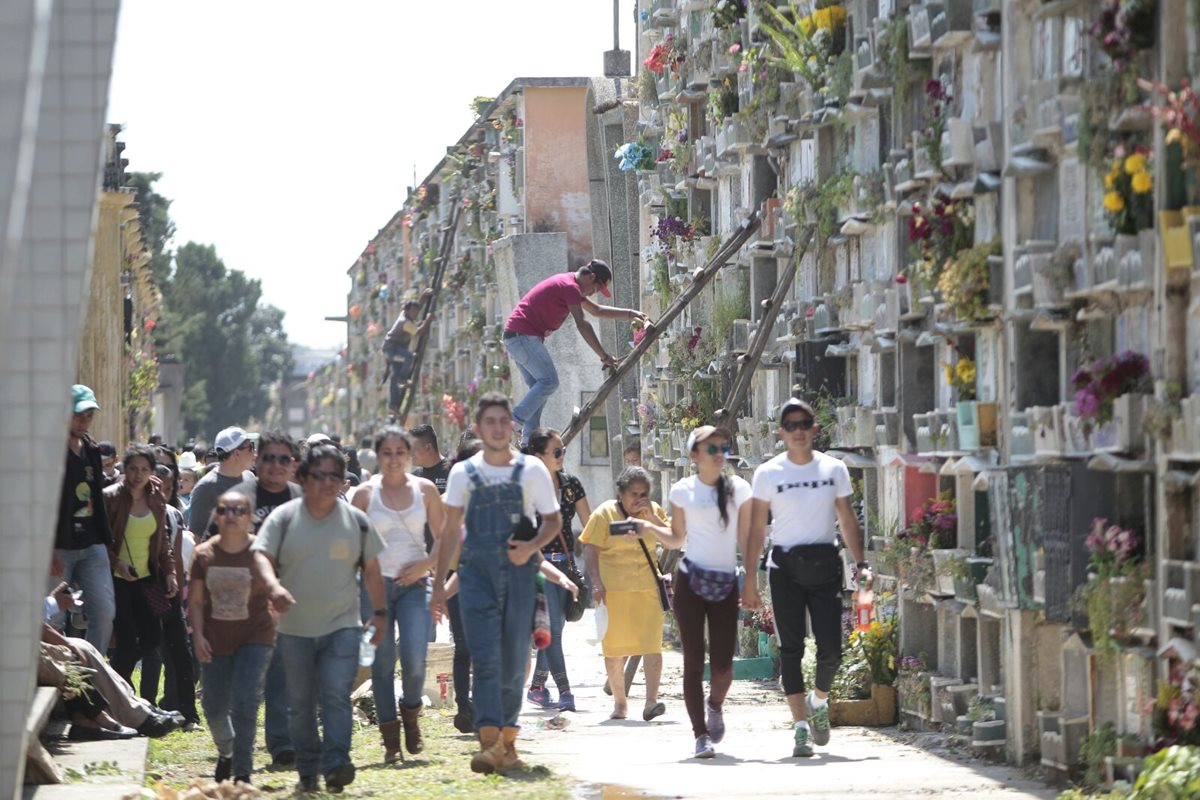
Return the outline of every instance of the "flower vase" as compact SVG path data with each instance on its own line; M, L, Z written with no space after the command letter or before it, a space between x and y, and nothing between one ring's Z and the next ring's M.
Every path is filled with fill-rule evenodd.
M996 403L988 402L976 402L976 411L979 433L979 443L981 447L997 447L997 429L998 407Z
M957 425L959 448L965 451L973 451L980 449L980 437L978 411L978 404L974 401L959 401L957 405Z
M950 569L951 562L966 557L966 552L956 549L934 549L930 551L932 555L934 568L933 587L931 593L942 596L953 596L955 592L955 578Z
M1162 240L1163 256L1163 266L1168 269L1191 269L1193 265L1192 244L1188 226L1181 211L1159 211L1159 232Z

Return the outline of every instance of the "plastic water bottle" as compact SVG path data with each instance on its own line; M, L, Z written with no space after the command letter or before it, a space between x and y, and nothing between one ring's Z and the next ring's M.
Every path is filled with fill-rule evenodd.
M540 572L536 577L536 594L533 639L534 646L538 649L547 649L552 641L547 603L544 590L544 577Z
M873 588L864 580L860 580L858 589L853 594L853 599L856 631L868 631L873 619Z
M368 667L372 666L375 658L376 650L376 646L370 642L376 631L375 625L371 625L364 631L360 642L359 665L364 667Z

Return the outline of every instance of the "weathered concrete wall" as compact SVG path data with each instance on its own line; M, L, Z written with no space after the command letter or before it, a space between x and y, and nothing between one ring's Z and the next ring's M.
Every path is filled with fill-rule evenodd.
M508 235L494 243L494 255L499 293L499 307L503 317L507 317L521 297L543 279L567 269L567 235L562 233ZM574 406L582 406L585 392L597 391L604 378L601 362L576 329L573 319L569 316L561 329L546 340L547 347L557 367L560 385L543 410L542 425L561 430L569 424ZM568 446L564 468L569 473L579 476L591 500L592 507L613 496L610 466L607 460L591 464L584 463L587 434L586 430ZM524 397L527 388L514 363L511 384L514 404ZM595 318L584 316L595 325Z
M584 104L586 89L582 87L529 87L524 90L525 138L525 222L527 231L563 231L567 238L567 262L569 266L578 266L592 257L592 225L585 146L585 125Z

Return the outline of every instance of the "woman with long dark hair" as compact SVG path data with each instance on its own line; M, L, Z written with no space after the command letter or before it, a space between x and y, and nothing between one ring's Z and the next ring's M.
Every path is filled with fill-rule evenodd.
M574 537L571 524L577 514L582 525L586 525L591 513L584 488L578 478L562 470L566 449L558 431L548 428L537 428L531 434L523 452L541 459L549 471L559 500L562 517L562 534L541 550L544 557L560 570L565 570L573 561ZM572 712L576 710L567 675L561 637L565 621L564 612L568 591L559 585L547 582L545 592L550 623L551 643L546 649L537 649L536 664L526 699L544 708L555 708ZM551 675L554 679L559 695L557 703L551 703L546 681ZM540 518L535 522L540 526Z
M154 475L156 461L153 449L144 445L132 445L123 457L123 481L104 489L104 500L112 531L110 555L113 566L117 614L114 625L117 641L112 667L126 680L130 679L134 665L145 655L153 652L162 640L162 616L170 609L170 600L178 594L178 580L160 483ZM154 703L157 686L157 678L152 686L144 679L141 688L142 697Z
M739 606L737 579L738 552L746 557L751 511L751 487L744 479L724 472L732 434L724 428L701 426L690 434L687 444L690 460L696 465L696 474L674 483L669 494L673 531L681 548L686 544L687 554L677 568L674 584L674 609L684 656L683 687L685 703L695 738L695 758L712 758L715 754L713 746L723 739L725 728L721 707L732 681ZM703 690L706 624L711 672L708 701L706 705Z

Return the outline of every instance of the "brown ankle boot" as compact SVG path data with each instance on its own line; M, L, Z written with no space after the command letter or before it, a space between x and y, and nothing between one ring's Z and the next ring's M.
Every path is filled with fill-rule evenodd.
M385 750L385 763L391 763L404 760L400 742L400 720L394 720L389 722L379 722L379 728Z
M410 754L417 754L423 751L423 742L418 720L422 711L422 705L411 709L401 706L400 711L402 720L405 746Z
M502 739L504 746L504 771L515 769L524 769L525 765L519 758L515 748L515 742L520 728L514 727L504 727L502 730Z
M500 734L500 728L490 726L480 728L479 735L481 746L481 750L473 756L470 765L473 772L484 774L498 773L502 774L505 770L505 746Z

